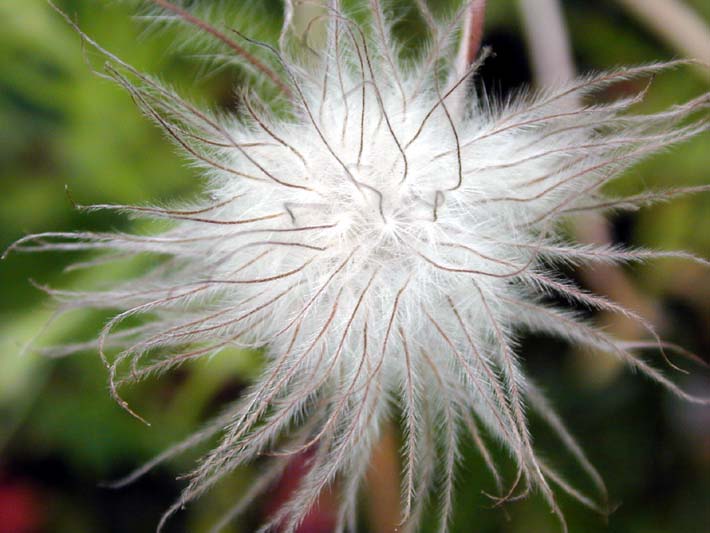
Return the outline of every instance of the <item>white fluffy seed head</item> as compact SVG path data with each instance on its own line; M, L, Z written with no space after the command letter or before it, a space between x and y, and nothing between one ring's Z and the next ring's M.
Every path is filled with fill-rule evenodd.
M118 386L232 346L265 347L270 358L262 375L239 406L187 443L224 431L222 442L192 474L190 485L171 512L200 494L233 469L272 449L318 449L299 490L269 525L294 530L324 486L341 476L340 529L352 522L357 491L392 397L404 415L403 525L415 529L422 509L415 503L441 481L442 530L448 526L459 431L483 427L512 452L525 486L539 487L556 512L550 480L591 506L595 504L568 486L534 454L526 423L526 406L542 413L603 492L598 476L518 363L513 338L519 330L541 331L614 354L682 396L691 399L624 345L579 319L574 313L542 304L544 295L559 294L574 302L635 317L655 336L649 325L625 309L560 278L548 265L556 262L623 261L651 258L652 252L580 245L563 241L558 232L559 221L577 212L637 205L634 201L604 198L600 189L626 168L649 155L707 129L708 94L655 115L635 116L627 112L644 94L598 106L582 105L583 98L614 82L648 76L675 65L656 64L587 77L551 91L522 97L504 105L476 101L465 73L434 71L454 55L448 40L459 14L434 25L430 50L414 68L399 67L378 2L371 2L373 25L362 28L337 10L324 17L328 38L316 61L303 62L266 50L263 61L274 60L290 95L291 115L287 119L246 98L239 120L214 116L192 105L91 42L110 59L107 74L128 90L141 108L207 173L209 198L182 208L111 206L140 216L173 220L173 227L160 235L47 234L18 241L15 250L108 249L130 254L166 254L171 258L139 279L101 294L55 292L68 307L117 307L119 312L99 338L102 353L119 348L110 366L112 391L119 400ZM134 314L150 315L143 326L121 329L122 320ZM639 198L640 204L685 192L680 189ZM263 480L273 479L286 462L277 458Z

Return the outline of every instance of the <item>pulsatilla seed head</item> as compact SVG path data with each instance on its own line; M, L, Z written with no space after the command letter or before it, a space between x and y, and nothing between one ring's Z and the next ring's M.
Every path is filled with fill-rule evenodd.
M138 217L173 221L170 229L158 234L50 233L21 239L13 250L95 250L169 257L145 275L101 293L52 291L65 309L110 307L119 311L100 334L99 347L109 369L112 393L126 409L118 387L231 347L264 347L268 356L264 371L240 403L193 436L126 479L131 480L163 460L221 431L222 441L190 475L188 486L167 517L238 467L266 453L275 454L246 500L254 498L278 477L293 452L315 449L298 491L263 528L294 531L326 485L338 480L339 505L338 530L353 528L357 495L383 422L392 416L392 399L403 415L402 529L416 530L427 492L440 485L441 531L448 527L452 505L454 472L461 432L472 433L493 473L502 501L536 487L561 519L552 484L594 508L605 507L571 487L535 453L527 422L528 410L539 412L606 498L602 480L518 361L515 339L521 331L543 332L614 355L687 400L706 403L685 393L635 352L649 343L624 343L599 330L571 310L546 304L549 294L591 308L620 313L641 323L658 347L664 347L650 324L622 306L582 289L553 269L556 264L617 263L669 256L706 263L688 254L579 244L562 239L558 224L576 213L634 208L698 189L654 191L630 198L606 198L600 190L621 172L650 155L707 130L708 94L655 114L639 116L628 111L646 92L601 105L584 104L586 98L616 82L647 78L678 63L653 64L592 75L552 89L498 103L475 96L470 82L478 65L457 66L453 38L463 9L437 21L420 1L431 40L417 61L402 65L381 3L371 0L365 23L354 21L333 1L313 21L325 29L325 43L307 53L290 41L290 12L287 8L280 49L245 39L242 45L209 26L209 33L249 62L282 91L290 110L287 116L246 95L239 117L217 116L189 102L81 35L107 59L105 74L127 90L138 105L205 173L207 196L187 206L172 208L99 205L89 209L115 209ZM479 433L480 426L510 451L519 472L511 490L506 489ZM167 2L156 2L169 14L206 30L192 14ZM124 328L124 319L145 314L142 325Z

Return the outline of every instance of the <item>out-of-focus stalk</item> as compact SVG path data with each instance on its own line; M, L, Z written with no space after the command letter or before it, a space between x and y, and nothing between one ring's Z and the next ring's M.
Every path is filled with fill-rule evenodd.
M710 80L710 28L696 12L684 2L676 0L618 0L621 4L675 50L687 57L703 63L697 69L706 79Z
M520 0L520 6L523 16L523 21L526 34L530 58L536 83L545 88L574 78L576 74L567 31L560 5L558 0Z

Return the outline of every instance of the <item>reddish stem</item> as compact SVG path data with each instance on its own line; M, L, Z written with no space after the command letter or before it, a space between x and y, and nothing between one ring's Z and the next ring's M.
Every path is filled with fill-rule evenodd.
M459 72L464 72L474 61L480 50L482 42L485 18L486 0L472 0L469 6L464 23L462 43L459 58Z

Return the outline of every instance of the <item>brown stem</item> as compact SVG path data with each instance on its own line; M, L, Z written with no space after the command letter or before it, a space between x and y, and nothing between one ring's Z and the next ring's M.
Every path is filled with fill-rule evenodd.
M367 476L367 486L369 519L373 533L390 533L397 530L397 525L400 518L400 504L399 495L400 489L398 448L395 430L390 422L384 426L380 442L374 447L370 465Z
M467 94L464 81L472 74L473 70L472 66L481 48L485 18L486 0L470 0L463 22L461 43L455 65L455 74L449 82L455 88L450 100L449 111L453 116L461 117L466 106L465 102Z
M486 0L472 0L470 4L464 21L463 36L459 53L458 66L458 72L462 75L474 61L480 50L483 36L485 18Z

